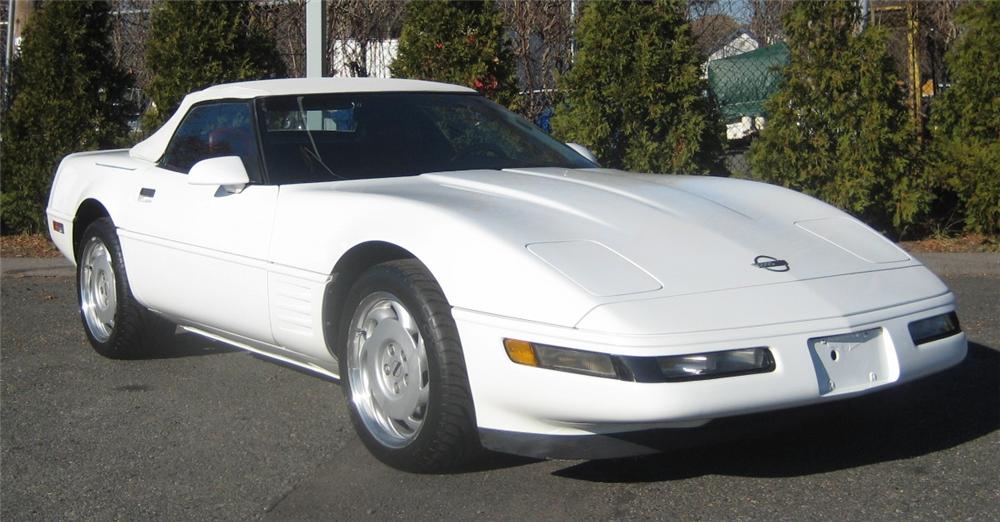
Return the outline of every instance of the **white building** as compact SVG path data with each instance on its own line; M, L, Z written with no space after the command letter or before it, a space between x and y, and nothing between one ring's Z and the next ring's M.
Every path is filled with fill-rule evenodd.
M755 35L746 30L741 29L734 32L727 40L708 56L706 63L714 60L731 57L758 49L760 46L760 42Z

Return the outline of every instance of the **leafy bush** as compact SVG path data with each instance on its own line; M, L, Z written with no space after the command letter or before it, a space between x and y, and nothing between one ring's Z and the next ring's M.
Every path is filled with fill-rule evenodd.
M701 60L683 14L684 2L677 0L656 0L629 2L594 1L585 4L576 34L579 48L573 67L558 81L565 98L552 120L553 134L566 141L580 143L592 149L604 166L649 172L704 173L719 169L724 129L713 101L706 96L707 84L701 77Z
M110 18L108 2L46 2L33 13L26 26L21 50L12 67L12 105L3 122L3 191L0 197L0 219L4 232L37 232L45 229L44 211L55 167L63 156L74 152L112 147L126 135L129 110L122 99L131 82L124 72L113 65L110 41Z
M1000 69L997 65L1000 48L1000 2L969 2L956 13L956 21L962 29L960 38L945 56L951 84L933 104L930 128L933 141L933 169L947 190L953 191L959 204L959 217L964 219L966 230L996 235L1000 234Z
M146 64L151 76L146 92L153 102L143 119L144 131L153 131L174 112L185 94L220 83L280 77L285 75L285 67L274 41L259 20L252 16L252 3L245 1L200 1L158 2L153 7Z
M502 104L511 104L517 91L512 58L501 15L492 1L468 1L419 0L408 3L397 55L391 67L392 75L396 77L437 81L468 86L474 88L488 97Z
M749 158L754 177L808 193L861 217L876 227L899 231L927 209L933 196L930 182L920 174L915 134L905 106L892 59L886 49L886 33L876 26L857 33L859 18L857 7L850 2L797 2L783 20L791 54L790 64L783 71L783 85L765 105L769 116L761 135L751 146Z

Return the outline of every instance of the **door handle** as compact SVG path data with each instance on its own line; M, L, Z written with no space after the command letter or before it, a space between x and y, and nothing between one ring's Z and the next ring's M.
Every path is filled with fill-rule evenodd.
M143 202L147 202L151 200L155 195L155 189L145 187L140 189L139 194L138 201Z

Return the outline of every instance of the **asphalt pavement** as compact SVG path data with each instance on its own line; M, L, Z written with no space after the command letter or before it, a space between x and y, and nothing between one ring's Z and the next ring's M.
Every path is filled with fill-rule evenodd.
M815 407L729 419L729 426L753 426L728 440L697 443L654 456L604 461L537 461L493 454L474 471L448 475L412 475L387 468L369 456L351 428L338 384L187 334L178 336L172 349L158 358L116 362L98 357L87 344L77 315L72 270L59 261L2 261L0 331L0 520L165 520L492 519L515 520L613 519L1000 520L1000 254L932 254L919 256L947 282L959 299L959 315L971 341L968 359L949 371L881 393Z

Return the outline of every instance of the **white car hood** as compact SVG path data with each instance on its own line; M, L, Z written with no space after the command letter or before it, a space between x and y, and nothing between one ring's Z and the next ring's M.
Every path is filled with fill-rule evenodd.
M333 237L355 238L334 246L311 248L312 269L329 271L329 263L353 243L375 240L391 242L411 251L431 269L442 285L452 305L477 311L573 327L592 309L615 302L664 298L916 266L920 264L886 239L835 208L795 192L756 182L697 176L638 175L603 169L550 169L484 170L426 174L416 177L283 186L273 252L281 255L302 250L286 239L300 237L281 230L317 220L317 214L327 214L329 227L343 227ZM783 259L789 267L760 268L754 262Z
M489 197L497 215L527 213L536 217L526 224L524 217L489 222L517 244L580 240L595 241L634 263L662 284L660 295L679 295L869 271L916 264L906 253L865 226L832 207L790 191L756 183L705 177L638 175L617 171L534 169L490 173L476 172L425 175L441 187ZM788 262L788 271L772 271L753 265L759 255ZM618 275L613 270L603 273L609 286Z

